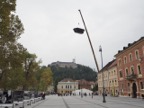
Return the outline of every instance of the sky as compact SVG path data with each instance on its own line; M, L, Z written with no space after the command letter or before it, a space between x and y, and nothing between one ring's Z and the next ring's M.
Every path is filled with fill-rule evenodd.
M22 21L25 30L21 37L19 41L29 52L37 55L38 59L42 59L42 65L48 65L54 62L58 61L67 62L72 62L75 58L75 63L83 65L88 66L96 70L96 66L94 60L89 42L86 33L82 34L77 34L72 30L77 27L84 28L83 24L82 19L78 10L80 9L86 24L87 29L92 43L97 61L100 69L101 68L116 57L113 57L117 54L118 50L122 50L124 46L128 46L128 43L132 43L140 38L144 35L144 0L17 0L16 13ZM99 47L101 45L102 49L103 65L102 65L100 52L99 51Z

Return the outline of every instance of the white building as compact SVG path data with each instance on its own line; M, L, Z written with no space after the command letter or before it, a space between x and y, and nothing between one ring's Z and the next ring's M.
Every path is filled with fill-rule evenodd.
M58 81L57 89L57 93L62 94L72 94L72 91L74 91L78 89L78 82L75 81L69 78L63 80L59 82Z

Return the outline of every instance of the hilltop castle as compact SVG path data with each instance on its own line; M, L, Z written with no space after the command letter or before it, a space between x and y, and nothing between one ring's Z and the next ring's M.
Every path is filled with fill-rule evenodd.
M57 66L63 68L67 68L65 67L70 68L75 68L73 69L77 68L77 63L76 65L75 60L74 58L72 62L61 62L59 61L51 63L51 66Z

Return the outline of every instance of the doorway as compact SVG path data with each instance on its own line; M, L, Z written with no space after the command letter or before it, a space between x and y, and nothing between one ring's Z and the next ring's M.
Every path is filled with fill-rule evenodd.
M132 88L132 97L135 98L137 97L137 87L136 83L133 83Z

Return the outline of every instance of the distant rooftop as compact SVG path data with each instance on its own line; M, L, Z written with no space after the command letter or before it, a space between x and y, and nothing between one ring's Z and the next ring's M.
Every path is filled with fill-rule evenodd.
M77 68L77 64L73 61L74 62L62 62L59 61L51 63L51 66L57 66L63 68Z
M118 52L115 56L121 53L127 49L131 47L141 41L144 40L144 37L141 37L139 40L135 41L132 43L128 43L128 46L123 47L123 50L118 50Z
M108 69L115 61L115 59L111 61L106 64L99 72L102 72Z
M74 82L74 80L70 78L66 78L60 81L61 82Z

